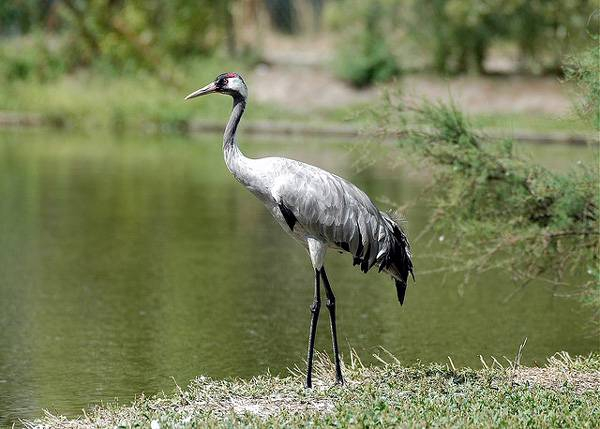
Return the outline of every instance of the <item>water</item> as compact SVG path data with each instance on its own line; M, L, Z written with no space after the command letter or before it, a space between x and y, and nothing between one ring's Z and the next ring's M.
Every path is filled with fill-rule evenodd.
M248 377L266 372L285 373L285 368L301 364L305 356L312 291L312 271L306 253L277 226L261 204L231 177L223 164L219 136L197 138L92 136L31 131L5 132L0 133L0 425L40 415L42 409L73 416L89 405L116 398L125 403L137 394L171 390L201 373L214 377ZM567 291L533 284L503 303L516 287L502 272L473 279L460 297L456 279L418 273L435 268L435 261L419 256L434 251L418 241L414 246L418 285L409 288L404 307L397 305L393 284L387 276L373 272L365 275L351 265L349 255L328 254L328 273L337 297L340 337L345 354L351 344L368 363L381 344L408 364L417 360L445 362L450 355L456 365L480 366L478 355L513 356L525 336L529 337L524 358L525 363L541 362L554 352L587 353L599 347L588 326L592 314L575 300L557 296ZM343 143L306 141L260 143L246 138L241 146L251 155L281 154L311 162L349 178L376 199L410 202L424 189L426 173L390 168L384 161L358 172L351 164L360 155ZM559 147L534 148L536 157L560 169L587 154L586 150ZM407 211L409 234L414 238L425 225L429 209L417 206ZM318 350L330 350L326 315L321 318L317 341Z

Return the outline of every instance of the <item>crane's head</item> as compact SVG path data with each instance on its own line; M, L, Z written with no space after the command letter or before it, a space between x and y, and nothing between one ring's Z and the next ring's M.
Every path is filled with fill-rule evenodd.
M197 97L213 93L228 95L234 98L239 98L246 99L248 95L247 85L239 74L230 72L231 73L224 73L216 77L214 81L190 94L184 99L187 100Z

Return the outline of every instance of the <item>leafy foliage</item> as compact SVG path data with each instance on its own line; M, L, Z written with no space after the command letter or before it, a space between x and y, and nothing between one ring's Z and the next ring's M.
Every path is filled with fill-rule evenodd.
M42 34L35 32L28 40L21 40L17 43L13 43L7 42L0 45L0 83L4 78L7 82L12 81L29 80L34 79L41 82L52 80L64 74L69 68L68 59L61 55L60 50L56 49L45 42Z
M575 101L575 108L579 116L589 121L596 130L600 130L600 36L593 36L591 46L580 54L569 58L564 68L565 76L565 80L574 82L578 87L578 93L581 94L581 100Z
M165 60L181 57L187 54L208 52L214 48L216 40L209 37L211 31L220 29L216 24L222 24L221 13L224 9L217 2L210 0L193 3L181 0L171 2L149 1L107 2L88 1L78 2L70 0L63 2L60 12L65 24L63 33L67 40L66 50L79 57L73 60L79 64L89 64L99 57L118 68L136 67L141 66L160 70L166 68Z
M584 42L588 32L598 32L598 14L593 15L595 3L590 0L535 1L523 0L378 0L332 0L326 3L335 32L342 35L336 69L342 77L359 86L386 79L399 73L398 59L402 58L403 69L431 65L441 73L461 73L473 70L484 71L485 60L491 47L517 47L521 68L537 72L552 71L557 72L565 51ZM34 0L0 1L0 36L6 39L16 35L29 36L41 32L44 49L60 67L48 63L43 55L35 62L62 72L99 63L101 67L119 72L146 69L156 72L166 80L174 80L174 64L183 58L191 56L205 56L225 44L230 55L238 54L236 35L240 35L239 43L243 44L246 23L238 18L251 9L255 20L261 10L269 15L273 28L285 33L295 34L301 27L302 16L312 12L314 27L318 29L324 0L267 0L263 2L234 0L162 1L67 0L55 1ZM3 60L15 60L15 68L31 68L32 73L17 71L16 76L36 76L36 66L30 67L23 57L3 56ZM260 52L260 42L254 41L246 49Z
M384 81L400 73L400 69L394 56L388 47L382 26L382 19L385 9L379 2L372 2L367 7L363 16L362 29L357 33L352 34L340 48L336 61L335 68L338 75L359 88L377 82Z
M542 1L516 0L492 0L483 2L475 0L425 0L412 3L416 18L413 22L413 31L420 35L422 40L432 48L435 70L447 73L460 73L473 69L484 71L483 64L492 43L497 41L512 42L518 46L522 67L537 72L547 70L557 70L567 49L581 44L585 39L588 20L594 10L594 3L586 0Z
M494 7L487 2L481 2L465 0L426 0L422 2L412 2L411 7L416 18L409 23L412 31L423 41L424 45L429 47L432 53L433 66L438 72L447 73L462 73L475 68L479 72L483 71L483 63L492 38L498 30L497 26L498 22L490 16L495 12Z
M485 137L473 131L464 115L451 105L424 103L412 105L388 97L383 114L378 117L381 135L395 137L400 147L422 164L428 163L434 172L433 184L435 213L429 227L452 238L448 243L449 270L464 271L468 274L493 269L501 269L511 273L516 280L525 283L531 279L541 277L557 282L567 273L579 273L587 269L588 275L583 283L591 297L598 297L599 288L598 267L600 246L598 175L597 165L589 166L582 164L567 174L558 174L518 155L511 139L499 143L487 142Z
M387 30L379 34L379 42L390 47L390 53L403 58L402 64L406 69L430 64L437 72L448 74L464 73L473 71L485 72L485 62L491 49L495 47L517 53L519 69L537 73L550 72L560 72L559 67L566 52L586 42L588 32L598 32L598 19L593 18L595 3L588 0L539 1L521 0L378 0L380 25ZM329 7L330 26L344 34L350 34L360 28L365 14L363 3L355 0L338 0ZM355 39L353 53L358 57L366 56Z
M14 33L29 36L21 38L21 42L33 36L36 42L33 47L27 46L28 52L10 51L3 47L0 56L10 64L4 74L8 79L38 77L37 66L63 72L83 67L94 66L107 70L126 71L150 70L168 81L174 80L174 63L189 56L200 56L212 53L232 29L230 5L232 1L203 0L198 2L175 0L170 2L152 1L126 1L65 0L58 2L43 2L27 0L12 6L0 6L0 22L5 21L14 27ZM3 39L3 45L10 45L10 37ZM51 7L35 8L38 3L43 5L52 4ZM46 73L43 77L53 77Z
M4 1L0 2L0 34L13 34L19 32L29 32L42 23L48 16L53 2L49 1L29 0L17 0L13 1Z
M293 0L265 0L265 4L272 23L278 30L284 33L291 34L296 30L298 25Z

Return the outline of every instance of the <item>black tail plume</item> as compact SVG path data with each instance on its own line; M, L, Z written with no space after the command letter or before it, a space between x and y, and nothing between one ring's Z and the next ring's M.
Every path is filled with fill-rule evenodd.
M414 281L413 265L411 258L410 245L406 236L400 227L393 221L389 219L389 224L391 227L394 239L391 249L380 269L385 269L394 277L397 293L398 300L402 306L404 301L409 272Z
M404 300L407 286L406 282L401 282L403 281L395 279L395 284L397 292L398 301L400 302L400 305L403 305Z

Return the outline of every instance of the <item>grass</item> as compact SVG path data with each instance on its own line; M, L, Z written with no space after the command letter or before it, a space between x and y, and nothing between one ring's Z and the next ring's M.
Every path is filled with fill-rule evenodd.
M224 70L237 70L248 75L248 66L227 58L212 57L201 59L197 58L178 65L175 78L171 83L158 79L154 73L141 71L120 74L98 66L42 81L32 77L24 79L0 79L0 111L5 111L39 115L43 122L59 126L89 130L100 129L121 131L125 129L150 131L185 131L191 121L224 121L230 111L230 100L224 97L215 97L209 102L183 103L183 97L211 80ZM378 103L360 103L330 108L316 109L308 114L288 109L283 106L253 101L246 114L246 121L261 120L295 122L314 125L324 124L348 123L362 129L371 123L372 117L365 113ZM472 115L473 124L478 127L508 130L525 130L539 132L592 133L592 129L585 122L574 117L557 117L547 114L533 115L506 113Z
M587 123L573 114L562 116L541 113L537 114L509 113L497 113L493 114L480 114L470 115L473 125L477 128L497 129L507 132L514 130L519 130L546 133L558 132L565 133L581 133L590 134L594 133L594 129Z
M574 114L567 114L562 116L545 113L535 114L518 112L490 113L472 113L468 115L470 121L475 128L481 128L502 131L508 134L512 131L526 131L544 133L578 133L594 135L595 131L591 125ZM373 117L368 112L373 109L373 104L362 103L319 112L323 119L332 122L349 122L364 127L372 125Z
M344 428L367 427L537 427L590 428L600 426L600 355L573 358L563 351L551 357L544 368L524 368L518 364L520 357L502 364L496 358L486 362L482 357L483 369L455 369L450 359L448 365L435 364L406 367L387 352L378 357L382 366L364 367L355 353L345 367L347 386L334 386L332 364L326 356L319 354L316 368L318 381L312 391L302 388L303 373L296 368L289 377L280 378L268 374L245 381L239 379L220 381L204 377L197 378L184 390L178 387L171 395L162 394L151 398L140 396L131 405L121 406L116 404L98 407L76 419L68 419L47 413L43 419L24 423L29 428L150 427L154 428L255 427L276 428L299 427L337 427Z
M178 76L176 82L185 82L190 84L167 83L146 72L131 73L119 75L93 69L83 70L44 82L34 79L16 80L0 83L0 110L40 115L46 122L72 128L91 129L137 129L155 127L162 131L179 130L192 120L226 120L232 103L227 97L216 97L209 102L185 103L183 99L187 94L207 83L224 70L243 70L243 65L229 61L221 61L215 58L208 58L180 65L185 73ZM299 116L281 108L254 103L247 113L249 120L266 119L281 120Z

